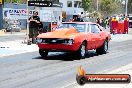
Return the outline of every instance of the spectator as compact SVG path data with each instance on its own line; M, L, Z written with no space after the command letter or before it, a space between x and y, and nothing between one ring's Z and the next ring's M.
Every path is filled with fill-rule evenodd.
M100 24L103 28L104 26L104 19L101 19L100 22Z
M38 32L39 34L47 32L45 31L47 30L43 28L43 23L41 21L38 25Z
M104 19L104 28L106 29L108 25L108 17Z
M114 35L117 31L117 28L116 30L118 23L118 22L116 18L117 17L112 18L111 24L112 22L112 32Z
M29 42L36 43L36 40L35 40L38 34L38 24L40 23L40 19L38 15L38 12L34 12L33 16L32 16L28 19L29 21Z
M127 16L124 18L124 32L128 34L129 22L129 20Z
M100 20L101 19L97 18L96 23L100 25Z
M77 17L74 17L74 21L77 22L84 22L84 21L81 16L81 14L78 14Z
M110 33L112 33L112 16L111 16L108 21L108 22L110 29Z

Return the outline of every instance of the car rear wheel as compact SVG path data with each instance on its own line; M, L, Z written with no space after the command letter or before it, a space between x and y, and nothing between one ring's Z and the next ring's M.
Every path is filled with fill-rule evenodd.
M103 44L100 48L96 49L96 53L99 54L106 54L108 50L108 40L105 40Z
M78 51L76 53L77 58L80 59L84 59L86 54L86 44L87 43L83 42L80 47Z
M45 58L46 56L47 58L48 52L47 50L39 49L39 54L43 57Z

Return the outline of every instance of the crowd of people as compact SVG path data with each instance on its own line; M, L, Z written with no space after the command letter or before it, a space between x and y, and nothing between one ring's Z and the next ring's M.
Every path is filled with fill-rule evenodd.
M105 30L108 26L109 28L109 18L107 16L105 19L101 19L97 18L97 24L98 24L105 28Z
M116 30L117 30L117 26L120 21L122 21L122 22L124 25L124 33L127 33L128 34L129 23L129 19L128 16L124 16L120 17L121 18L114 16L110 16L112 17L107 17L103 19L97 18L96 23L105 28L105 29L110 28L110 32L114 34L115 34Z

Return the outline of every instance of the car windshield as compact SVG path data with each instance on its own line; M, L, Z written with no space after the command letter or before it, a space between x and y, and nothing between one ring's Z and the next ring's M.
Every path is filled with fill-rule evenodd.
M64 23L58 27L58 29L69 28L76 28L78 32L85 32L86 29L86 25L85 24L81 24L71 23Z
M84 17L82 18L84 22L96 22L96 19L94 18Z

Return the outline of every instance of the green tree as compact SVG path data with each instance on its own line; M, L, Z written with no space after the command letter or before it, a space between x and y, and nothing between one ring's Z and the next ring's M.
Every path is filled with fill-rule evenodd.
M4 2L9 3L26 3L28 1L26 0L4 0Z
M21 0L11 0L14 2L12 3L16 3Z
M87 11L89 10L92 3L92 0L82 0L82 6L86 12Z
M128 13L131 14L132 14L132 0L128 0Z
M10 0L4 0L4 2L10 3L12 1Z
M119 13L120 9L121 8L119 4L122 3L120 1L116 0L101 0L100 4L100 8L101 12L105 15L109 15L113 13L116 13L114 14Z

